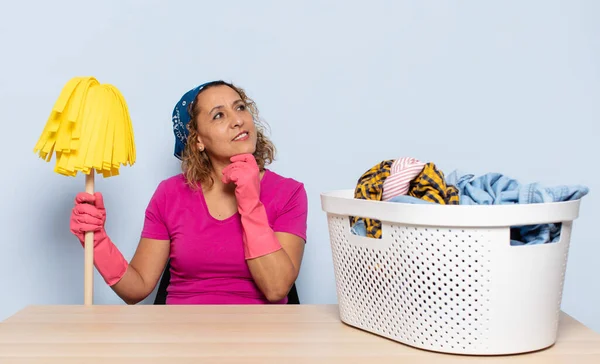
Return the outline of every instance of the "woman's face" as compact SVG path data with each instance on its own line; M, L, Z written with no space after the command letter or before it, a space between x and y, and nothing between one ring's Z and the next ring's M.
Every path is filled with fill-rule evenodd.
M225 85L221 85L208 88L199 94L196 101L199 112L197 116L198 134L198 148L205 151L212 160L227 164L232 156L247 153L253 154L256 148L257 140L257 133L252 115L238 93L233 89Z

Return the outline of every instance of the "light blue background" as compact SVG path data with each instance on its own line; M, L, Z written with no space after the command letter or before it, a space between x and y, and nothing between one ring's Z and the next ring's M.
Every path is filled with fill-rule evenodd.
M77 304L83 302L83 250L67 228L74 195L84 189L84 177L69 178L53 173L53 164L41 161L32 151L61 88L72 76L89 75L117 86L127 98L134 125L138 160L134 168L123 168L119 177L97 181L97 189L103 192L108 211L107 231L129 260L136 249L146 204L159 181L180 171L172 152L171 112L174 104L185 91L199 83L217 78L234 81L247 89L271 127L271 135L280 152L273 170L305 182L310 200L309 241L298 287L303 303L334 303L336 296L326 218L320 207L320 192L351 188L360 174L383 159L412 156L450 170L458 168L479 173L496 170L523 181L539 181L547 184L582 183L591 188L574 228L564 295L564 310L600 332L600 243L597 232L600 182L598 173L600 96L600 1L485 1L438 2L380 1L224 1L57 1L0 1L0 87L2 178L0 182L0 320L31 304ZM121 304L120 299L95 275L95 304Z

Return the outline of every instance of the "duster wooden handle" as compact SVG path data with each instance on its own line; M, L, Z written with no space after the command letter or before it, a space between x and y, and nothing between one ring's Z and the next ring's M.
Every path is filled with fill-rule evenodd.
M93 305L93 285L94 253L94 232L85 232L85 241L84 249L85 253L84 268L84 305ZM87 193L94 194L94 172L93 168L87 176L86 174L85 185L85 190Z

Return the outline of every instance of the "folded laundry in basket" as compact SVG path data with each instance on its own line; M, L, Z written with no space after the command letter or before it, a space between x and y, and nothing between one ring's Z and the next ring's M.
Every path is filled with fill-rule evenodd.
M539 183L522 184L514 179L498 173L487 173L477 177L473 175L456 170L447 175L446 182L457 187L461 205L486 205L543 203L558 202L579 199L586 195L589 191L588 187L579 185L564 185L549 187L543 186ZM526 226L519 226L511 228L511 245L529 245L556 242L560 239L561 223L556 223Z

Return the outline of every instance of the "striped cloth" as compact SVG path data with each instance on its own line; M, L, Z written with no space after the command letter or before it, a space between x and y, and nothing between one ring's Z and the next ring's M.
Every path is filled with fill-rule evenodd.
M395 160L390 169L390 174L383 183L382 201L387 201L397 196L407 194L410 186L410 182L420 174L426 164L412 157L404 157Z

